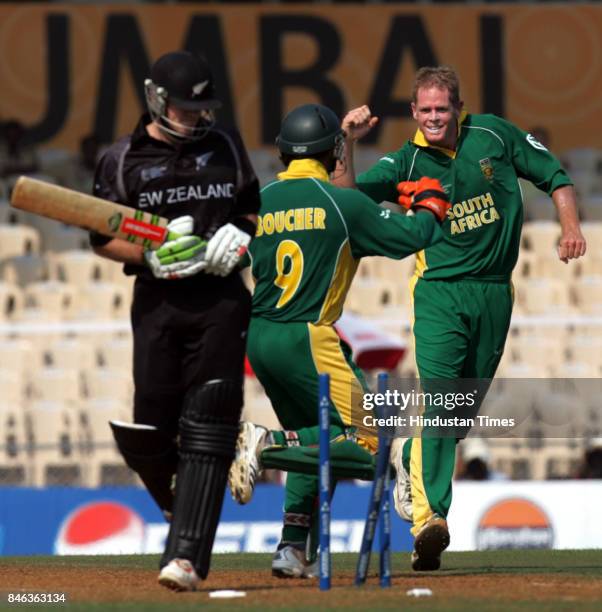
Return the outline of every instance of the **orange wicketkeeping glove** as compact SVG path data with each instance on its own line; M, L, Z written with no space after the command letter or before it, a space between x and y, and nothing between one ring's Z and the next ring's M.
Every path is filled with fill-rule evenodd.
M431 211L441 223L445 220L447 211L451 208L450 204L439 180L427 177L423 177L418 181L405 181L398 184L397 189L400 194L398 201L400 205L409 210L424 209Z

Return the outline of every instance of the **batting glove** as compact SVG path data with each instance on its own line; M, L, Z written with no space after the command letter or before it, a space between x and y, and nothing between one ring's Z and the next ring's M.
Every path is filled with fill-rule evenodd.
M176 279L191 276L201 271L207 267L204 256L207 242L192 233L194 222L192 216L182 216L171 221L167 227L168 231L167 240L160 248L154 251L148 250L144 252L144 259L156 278L167 279Z
M400 194L398 201L400 205L409 210L426 209L433 213L440 223L446 219L447 211L452 207L439 180L427 177L423 177L418 181L405 181L398 184L397 189Z
M204 272L220 276L225 276L229 275L246 252L251 239L250 234L229 223L218 229L212 238L208 241L206 250L205 259L208 265Z

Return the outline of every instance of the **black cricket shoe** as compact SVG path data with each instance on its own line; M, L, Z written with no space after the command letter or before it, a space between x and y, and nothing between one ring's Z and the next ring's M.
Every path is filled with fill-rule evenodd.
M423 527L416 536L414 546L414 550L411 557L411 563L413 571L430 571L439 570L441 563L441 553L449 546L450 540L450 536L446 520L435 514Z

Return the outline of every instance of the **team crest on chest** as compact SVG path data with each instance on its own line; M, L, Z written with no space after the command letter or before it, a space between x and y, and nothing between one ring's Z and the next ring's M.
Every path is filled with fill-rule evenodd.
M489 181L493 180L494 170L493 172L493 167L489 158L485 158L478 161L482 172L485 178Z

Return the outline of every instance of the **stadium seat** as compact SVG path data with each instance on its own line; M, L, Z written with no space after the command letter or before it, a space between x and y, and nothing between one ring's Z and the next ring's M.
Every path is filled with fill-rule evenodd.
M133 395L133 383L132 376L129 372L125 372L121 369L105 368L93 368L95 369L85 371L85 376L87 395L88 399L109 400L115 400L128 405L132 405Z
M0 200L0 223L12 226L23 226L34 227L35 220L43 218L24 210L16 208L11 206L9 200Z
M12 207L7 203L0 205L0 222L12 225L31 227L38 232L40 239L40 250L49 253L77 249L89 249L88 233L81 229L23 210Z
M559 259L557 254L551 254L546 257L536 257L535 261L534 278L546 278L559 280L563 282L568 286L579 273L578 260L574 260L566 264Z
M0 196L0 225L13 225L18 223L22 223L18 220L18 214L15 214L21 212L11 207L9 202Z
M132 297L131 293L124 287L118 284L106 282L87 282L79 286L79 293L81 300L82 308L78 314L78 318L93 319L127 319L129 316L129 310Z
M376 276L376 260L379 258L373 257L365 257L360 260L357 269L355 278L371 278Z
M559 377L576 379L579 378L599 378L602 374L602 370L599 365L584 360L580 361L573 361L571 360L559 366L556 373Z
M586 336L578 335L571 338L568 343L567 350L570 361L577 362L584 362L596 368L600 373L594 376L602 376L600 370L602 367L602 336Z
M242 416L242 420L248 420L271 429L280 429L281 426L269 400L262 386L256 378L246 377L244 389L244 406Z
M53 277L61 281L81 285L91 282L105 281L110 273L111 263L107 260L96 255L92 251L78 250L71 250L59 253L54 256L51 261L51 265L54 269L53 273Z
M576 304L578 305L582 313L591 314L598 314L602 313L602 276L585 276L575 280L572 286L572 290Z
M519 252L517 262L513 271L513 279L526 279L536 277L536 267L538 259L534 252L522 248Z
M118 282L122 280L125 276L123 273L123 263L118 262L104 258L99 257L101 256L96 255L96 257L100 258L102 261L104 269L104 276L103 281L112 282Z
M410 256L400 260L396 260L384 257L376 257L366 258L373 261L374 274L377 278L388 281L394 282L399 284L403 291L408 292L408 283L414 272L415 266L415 256Z
M523 226L522 237L522 246L528 250L535 252L538 257L546 257L555 255L560 235L560 227L558 223L551 221L539 221L535 222L527 223Z
M593 340L602 340L602 325L597 324L594 322L589 323L585 320L582 320L576 325L569 326L569 341L575 340L581 337L591 338Z
M40 253L40 237L38 232L33 227L22 225L0 225L0 259L6 259L11 257L36 253Z
M21 405L9 402L3 397L0 403L0 483L5 486L25 485L29 484L29 466L24 411Z
M347 297L346 305L346 309L359 314L369 316L375 316L381 314L385 306L397 306L397 296L398 288L395 282L378 279L356 278L352 284Z
M96 355L94 346L83 338L72 337L70 338L64 338L50 342L43 352L42 359L46 367L59 368L71 370L78 370L96 367Z
M16 405L22 402L25 392L25 373L16 369L2 368L0 370L0 379L1 399L2 403L6 403L10 405Z
M32 442L33 450L31 465L32 483L35 487L54 485L82 485L82 476L81 455L77 437L77 414L72 411L65 409L62 402L50 401L33 401L25 411L28 434Z
M24 292L25 305L27 309L33 309L36 313L36 317L53 320L68 320L74 318L77 314L81 305L81 299L77 287L72 284L52 280L50 281L38 282L27 285Z
M50 401L61 403L66 409L75 409L83 397L82 378L79 369L71 368L49 367L42 367L31 373L29 384L29 394L32 400Z
M132 369L133 359L133 344L132 340L129 336L128 338L118 338L106 340L98 344L96 348L98 364L102 367L107 368L118 369L128 373Z
M50 253L59 253L67 251L80 250L89 250L89 243L88 232L78 228L60 223L56 221L38 216L29 224L37 229L40 235L42 246L45 252Z
M31 367L32 363L35 363L35 345L29 339L21 338L6 338L0 337L0 368L6 370L12 370L16 372L25 374Z
M109 420L131 421L131 407L118 401L112 400L88 400L82 406L82 413L87 443L84 448L85 450L83 460L85 468L84 473L84 482L86 487L96 487L104 485L125 484L133 484L134 480L130 471L125 464L122 457L116 448L109 424Z
M21 313L24 305L24 298L21 290L15 284L0 281L0 322L5 321L13 321L17 319Z
M136 276L130 275L125 275L122 271L122 266L116 266L118 267L111 272L111 277L107 281L124 288L130 297L129 301L131 304L131 299L133 295ZM246 284L251 293L254 287L254 283ZM243 280L245 278L243 274Z
M1 265L1 277L4 281L12 283L22 287L30 283L44 281L48 280L48 263L44 256L37 254L28 254L9 258L3 261Z
M551 372L554 372L556 368L561 366L566 360L566 348L561 338L548 334L522 334L512 341L511 345L514 352L514 362L536 363Z
M599 252L602 247L602 221L586 221L581 224L581 230L588 243L588 252L591 252L591 248Z
M497 378L515 379L526 378L524 379L539 378L547 378L551 376L551 373L548 368L538 363L530 363L519 361L505 361L500 363L496 376Z
M552 314L567 313L571 312L569 286L563 281L553 278L530 278L515 282L515 301L521 305L525 312L532 314Z
M602 243L600 243L600 250L596 252L596 245L588 245L588 250L585 256L569 264L575 271L575 276L582 277L598 277L602 276Z

